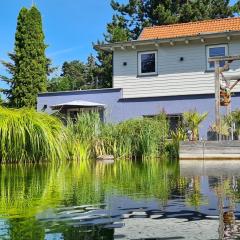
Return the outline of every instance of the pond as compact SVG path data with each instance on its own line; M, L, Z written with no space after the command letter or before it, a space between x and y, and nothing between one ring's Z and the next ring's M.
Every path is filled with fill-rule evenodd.
M108 240L117 239L239 239L240 235L240 161L221 162L213 161L195 161L181 162L165 160L152 160L140 162L120 160L112 164L84 162L80 164L76 162L72 163L29 165L4 165L0 167L0 239L27 240L53 240L104 239Z

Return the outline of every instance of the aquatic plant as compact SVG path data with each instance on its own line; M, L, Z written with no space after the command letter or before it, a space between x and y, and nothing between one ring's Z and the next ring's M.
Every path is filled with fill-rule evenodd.
M66 136L64 127L60 120L44 113L38 112L32 109L9 109L0 107L0 163L19 162L37 162L43 160L54 160L66 158L68 154L65 147Z
M101 155L110 154L116 157L121 158L130 158L151 157L155 157L160 155L164 152L166 139L168 136L168 123L166 117L153 118L155 119L142 118L130 120L114 125L110 125L106 124L102 126L98 139L95 146L95 151L97 155Z
M192 111L185 112L183 113L183 117L184 125L187 129L191 130L192 134L192 140L197 140L199 137L199 126L201 122L205 120L208 114L209 113L205 113L201 114L199 113L195 110L190 110Z
M67 145L69 153L71 159L78 160L85 160L90 158L94 153L95 145L100 129L101 122L98 113L94 112L89 112L91 113L79 114L77 117L74 121L74 122L70 119L67 120L67 134L68 138Z

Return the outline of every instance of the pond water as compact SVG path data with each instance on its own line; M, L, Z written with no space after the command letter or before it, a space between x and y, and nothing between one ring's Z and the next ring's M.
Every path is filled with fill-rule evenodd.
M195 161L182 162L163 160L150 160L144 162L118 161L113 164L83 162L82 164L77 163L30 165L5 165L0 167L0 239L27 240L58 240L62 239L66 240L127 239L240 239L240 161L221 162L213 161Z

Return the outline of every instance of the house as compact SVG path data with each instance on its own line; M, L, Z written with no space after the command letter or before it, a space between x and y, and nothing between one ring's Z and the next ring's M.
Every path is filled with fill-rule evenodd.
M168 115L173 129L181 117L183 112L195 109L199 112L209 112L208 117L202 124L200 131L200 136L206 139L209 126L215 121L214 72L214 62L209 62L207 58L217 56L240 55L240 18L236 17L232 18L219 19L161 26L146 27L137 40L96 46L100 49L113 52L113 89L105 89L81 91L74 91L51 93L40 93L38 99L38 111L43 109L50 112L54 109L63 109L68 114L73 115L82 110L94 108L99 109L102 117L105 121L114 123L137 117L148 117L153 116L164 110ZM232 99L232 109L240 108L240 86L234 87L234 93ZM240 62L236 61L231 66L233 70L239 68ZM225 64L220 61L220 65Z

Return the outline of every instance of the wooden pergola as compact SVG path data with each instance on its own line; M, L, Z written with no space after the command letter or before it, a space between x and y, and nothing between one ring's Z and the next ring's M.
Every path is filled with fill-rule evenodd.
M221 117L220 108L221 106L220 101L221 85L221 81L222 73L230 69L230 64L234 62L235 61L240 61L240 55L236 56L212 57L207 60L210 62L214 62L215 64L215 120L216 128L217 130L218 128L219 132L217 135L217 140L220 141L222 140L221 131ZM227 106L227 114L230 114L231 112L231 100L230 102ZM240 76L236 81L230 88L231 91L237 84L240 80ZM221 62L224 61L225 63L226 64L222 67L220 66L220 62ZM233 140L233 126L231 126L232 130L232 135L231 140ZM231 93L230 96L231 98Z

